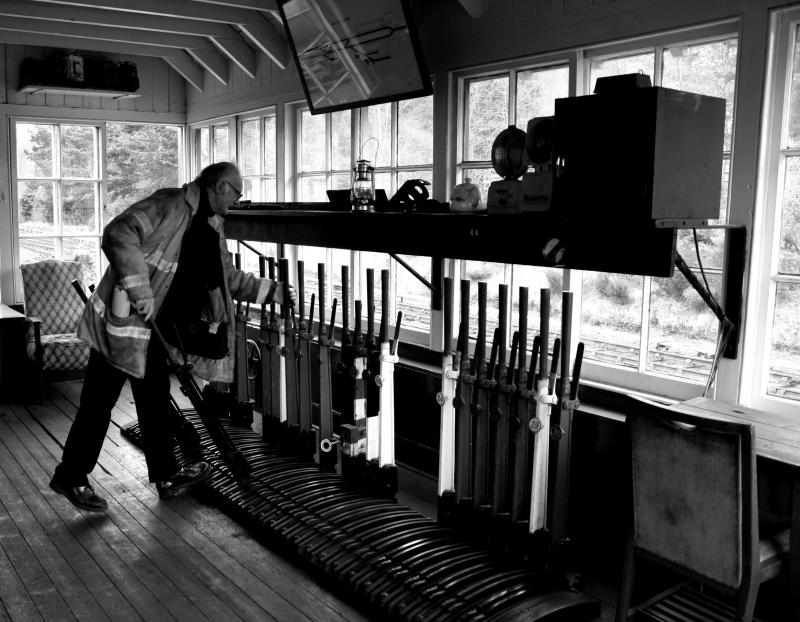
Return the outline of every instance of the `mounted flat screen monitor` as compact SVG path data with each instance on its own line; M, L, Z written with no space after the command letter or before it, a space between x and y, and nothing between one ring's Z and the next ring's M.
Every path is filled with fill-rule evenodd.
M420 45L408 0L283 0L280 5L280 10L310 110L314 114L432 94L432 86L422 58Z

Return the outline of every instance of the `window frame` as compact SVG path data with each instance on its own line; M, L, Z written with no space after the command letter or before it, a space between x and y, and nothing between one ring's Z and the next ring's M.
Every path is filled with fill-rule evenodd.
M104 210L108 203L107 138L107 125L165 126L176 129L178 133L178 148L177 153L179 182L186 178L187 126L183 123L144 120L138 121L97 120L82 118L70 118L47 116L9 115L10 180L11 260L12 266L11 289L13 302L18 303L23 302L23 291L19 267L21 263L20 250L20 239L36 237L57 238L56 250L62 249L62 238L94 238L98 239L96 262L99 280L109 263L101 247L102 237L104 228L108 223L104 221ZM97 184L98 194L95 214L97 226L96 233L71 235L19 236L18 191L17 133L16 128L18 124L69 126L77 125L97 128L97 179L81 178L77 181L90 180ZM54 159L60 172L60 132L55 150ZM55 176L45 180L52 181L60 186L65 178ZM45 178L29 178L36 181Z
M509 77L508 122L515 123L516 85L515 75L521 71L565 64L569 66L569 96L591 94L592 86L588 84L592 60L628 55L652 50L655 56L653 83L660 84L661 56L662 49L677 44L689 45L730 38L737 39L737 61L740 56L741 40L739 20L731 19L603 44L579 47L557 53L515 59L511 62L502 62L450 72L450 100L451 120L448 135L455 146L450 153L448 178L451 188L462 181L464 169L490 167L492 162L464 160L467 120L466 86L469 80L505 75ZM705 385L647 371L641 360L647 356L646 352L640 352L640 366L635 370L584 360L582 371L582 381L599 386L607 386L685 400L702 394ZM572 347L574 351L580 338L580 324L582 300L582 271L564 269L563 290L575 292L571 325L573 330ZM643 323L639 336L640 345L650 317L645 315L649 299L649 284L652 277L643 277L647 286L643 291L642 312ZM733 116L733 125L735 129L739 94L738 63ZM728 179L728 218L730 223L732 176ZM453 263L455 278L461 278L463 261ZM722 372L731 372L722 361L715 385L720 386ZM732 162L733 137L731 149L720 155ZM529 292L529 299L535 299L539 292ZM740 362L736 360L733 373L737 371ZM551 327L551 331L560 332L560 327ZM529 325L535 333L537 329L529 320ZM510 292L509 300L516 296L516 292Z
M261 110L235 116L237 140L236 161L241 163L242 159L244 136L243 125L248 122L257 121L259 125L258 166L258 174L242 174L243 180L252 179L258 179L264 192L265 184L274 183L274 195L278 201L278 161L279 157L278 144L278 119L276 106L271 106ZM274 146L276 165L274 172L265 172L266 133L265 129L267 120L271 118L275 125L275 142Z
M11 221L14 301L22 303L23 291L20 271L21 259L21 239L55 239L55 257L63 257L63 238L88 238L98 241L94 258L99 277L103 272L107 263L101 248L103 226L103 205L107 203L106 186L106 122L81 119L68 119L56 117L41 117L11 116L10 121L9 141L11 158L10 175ZM20 235L19 196L19 181L37 181L52 182L55 188L53 198L54 228L63 215L62 194L61 189L64 182L81 181L90 181L96 186L95 218L95 229L94 233L64 234L62 221L58 233L38 235ZM53 174L50 178L41 177L20 179L18 173L17 148L17 126L23 124L56 126L56 133L53 149ZM95 140L97 141L96 177L66 179L62 176L61 165L61 130L62 126L83 126L96 128Z
M769 358L772 342L772 332L777 286L784 283L800 284L798 275L782 275L778 273L779 243L786 158L800 156L800 146L789 148L786 144L793 53L800 26L800 8L792 7L771 12L769 19L769 43L762 115L756 198L746 312L747 322L745 329L744 348L748 354L742 366L740 401L754 408L794 416L800 415L800 402L768 394Z
M204 129L209 131L208 143L210 163L216 162L214 155L214 134L215 128L226 127L228 132L228 156L225 161L237 162L238 152L238 125L235 114L194 123L188 124L190 162L191 160L190 172L192 176L196 176L202 168L202 145L201 134Z

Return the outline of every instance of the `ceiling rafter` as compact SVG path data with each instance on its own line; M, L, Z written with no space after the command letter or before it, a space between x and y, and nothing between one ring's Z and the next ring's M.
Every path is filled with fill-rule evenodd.
M289 46L280 25L259 10L274 11L276 6L274 0L235 0L231 3L218 0L28 0L28 4L47 8L57 17L49 18L73 22L80 21L95 24L99 13L109 14L109 19L102 24L108 26L155 30L162 32L181 32L209 37L221 51L251 77L255 77L257 63L255 53L262 52L281 69L285 69L289 61ZM39 8L36 13L37 18L47 19ZM19 4L19 0L8 0L12 5ZM193 54L192 49L187 49L188 54ZM1 7L0 14L6 14ZM214 69L209 71L216 76ZM252 54L248 50L255 50Z
M223 84L227 84L229 69L229 60L206 38L170 33L157 33L146 31L81 24L73 24L37 19L13 17L5 17L0 23L0 30L10 30L29 33L48 34L74 38L73 47L85 47L84 40L94 40L129 43L138 45L145 44L169 47L186 50L213 76Z
M81 39L80 47L86 50L110 53L137 55L151 57L159 57L172 66L195 88L202 91L204 82L203 78L204 72L203 68L182 49L150 44L135 44L124 42L85 39ZM16 45L27 45L54 48L75 48L78 39L71 37L0 29L0 43Z
M182 34L208 38L233 62L238 66L251 78L255 77L257 62L254 50L239 33L230 24L200 20L186 19L75 6L53 5L27 0L3 0L0 4L0 16L41 19L72 24L81 24L119 28L141 31ZM131 33L132 37L141 33Z

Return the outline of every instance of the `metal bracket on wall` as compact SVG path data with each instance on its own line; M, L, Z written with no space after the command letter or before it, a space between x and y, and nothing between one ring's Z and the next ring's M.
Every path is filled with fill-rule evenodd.
M736 359L737 355L742 311L742 295L746 250L746 228L742 225L712 225L701 228L720 228L726 231L723 295L724 299L724 307L720 305L708 289L697 277L679 253L675 253L675 265L701 297L721 323L723 346L722 357Z
M409 264L401 258L396 253L388 253L390 257L402 266L431 291L432 299L432 306L433 310L442 310L441 290L441 286L435 286L421 275ZM432 280L437 283L442 283L442 258L432 257L431 260L432 263L431 268Z

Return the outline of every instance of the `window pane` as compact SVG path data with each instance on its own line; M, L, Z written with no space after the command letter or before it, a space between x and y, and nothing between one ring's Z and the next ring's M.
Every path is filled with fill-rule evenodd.
M27 178L48 178L54 175L53 151L55 126L27 124L19 123L17 127L16 142L18 178L22 179Z
M260 146L260 122L257 118L245 121L241 125L241 153L240 170L243 175L257 175L261 173L259 160Z
M432 182L433 178L431 169L424 169L426 170L398 171L397 176L397 187L395 191L406 181L410 179L421 179L430 183L426 187L430 196L433 197L434 189Z
M398 101L398 132L397 165L413 165L430 164L433 160L433 100L432 96Z
M97 193L97 185L93 182L63 182L62 187L62 233L97 233L96 215Z
M51 234L55 233L53 201L54 193L54 182L18 182L18 201L19 231L21 235L30 235Z
M541 315L541 289L550 289L549 344L551 354L555 337L561 335L563 276L563 271L559 269L522 265L513 265L513 286L509 293L512 303L510 322L513 331L518 329L519 323L519 286L528 287L528 302L527 323L528 327L527 344L527 358L530 363L530 353L534 337L540 333Z
M625 74L642 72L650 76L652 81L654 75L655 59L655 54L651 52L609 59L600 59L592 60L590 64L590 75L589 86L590 92L593 92L598 78Z
M800 96L800 59L800 36L798 33L800 26L795 31L795 38L792 59L792 68L790 90L787 146L791 147L797 147L800 142Z
M793 283L783 283L777 285L777 292L771 346L769 357L769 379L767 393L793 400L800 400L800 315L796 312L800 306L800 285Z
M385 189L388 198L391 198L393 193L391 192L392 185L391 183L393 175L392 173L376 173L375 176L375 185L376 189Z
M30 263L42 260L56 258L55 244L55 240L50 238L20 238L19 243L20 259L20 263Z
M106 127L106 154L107 200L103 210L103 225L107 224L115 216L135 202L145 198L160 188L179 186L180 146L180 127L151 124L130 124L108 123Z
M628 275L590 272L584 272L581 311L581 338L586 348L584 356L589 360L638 369L639 358L642 305L643 277Z
M331 114L332 131L331 142L331 166L332 170L348 170L352 167L351 156L351 111L345 111L335 112Z
M781 219L779 261L778 269L781 274L800 274L800 156L789 156L786 160L786 169L781 210Z
M213 158L214 162L230 161L229 142L229 129L227 125L213 126Z
M277 156L276 127L276 116L269 116L264 118L264 168L263 173L269 175L275 175L277 170Z
M199 143L200 165L200 169L203 169L211 163L210 141L210 129L206 127L199 130Z
M523 71L517 74L517 90L516 125L526 131L528 121L534 117L549 116L553 115L555 111L555 99L567 97L569 92L568 85L569 69L565 66L554 68Z
M401 328L417 330L428 332L430 328L430 290L404 267L395 262L394 267L397 274L396 292L394 298L397 304L389 323L394 326L398 310L403 313ZM403 255L400 257L430 283L431 279L431 261L430 257Z
M275 178L268 178L263 180L264 184L264 189L263 200L269 202L273 202L277 201L277 183Z
M326 188L326 181L324 175L317 175L313 176L305 176L300 179L300 192L299 200L303 202L322 202L327 201Z
M61 177L66 178L97 178L97 128L89 126L74 126L66 125L61 127Z
M330 179L331 181L331 189L347 189L351 188L351 178L349 175L339 174L331 175ZM322 200L327 200L327 195Z
M677 272L672 278L653 278L651 282L649 333L646 370L677 377L700 383L706 383L715 351L719 321L683 275ZM717 274L707 279L712 293L719 301L721 279Z
M468 81L467 86L468 108L467 112L464 142L464 160L473 161L487 161L491 159L491 147L498 134L508 126L508 77Z
M391 110L391 103L371 106L367 109L368 121L368 130L362 142L359 158L370 160L375 167L388 167L392 165L391 158L392 149Z
M311 115L309 111L303 110L301 118L301 156L300 167L302 171L321 171L325 170L325 123L326 115Z
M264 200L262 194L262 180L258 177L253 178L243 178L243 193L242 200L250 200L254 202L261 202Z
M62 242L62 258L68 260L79 261L83 269L85 287L99 282L100 276L98 265L99 251L99 239L95 237L89 238L64 238Z
M726 41L673 47L665 49L663 56L663 69L662 86L726 99L726 114L724 148L730 151L731 141L735 84L736 80L737 42L734 38Z
M483 168L481 169L464 169L462 172L462 180L464 183L468 179L480 189L481 201L484 205L488 196L488 192L491 182L502 179L492 168Z

